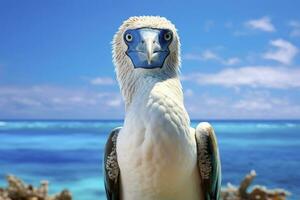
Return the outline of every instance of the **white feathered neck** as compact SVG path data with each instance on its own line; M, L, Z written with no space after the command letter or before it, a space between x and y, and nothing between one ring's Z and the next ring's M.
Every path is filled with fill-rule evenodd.
M157 82L165 81L168 79L172 79L174 83L175 90L180 90L181 92L181 87L178 76L180 63L180 43L176 28L170 21L163 17L153 16L142 16L140 17L132 17L127 20L123 22L118 31L115 35L113 41L113 60L115 67L117 77L120 87L125 103L126 109L131 104L132 100L135 95L135 93L140 92L138 88L145 87L150 87ZM162 68L160 69L143 69L141 68L135 69L129 57L125 54L127 47L123 39L123 33L128 29L142 28L141 27L159 28L170 29L173 33L173 38L172 42L169 47L170 53L166 59Z

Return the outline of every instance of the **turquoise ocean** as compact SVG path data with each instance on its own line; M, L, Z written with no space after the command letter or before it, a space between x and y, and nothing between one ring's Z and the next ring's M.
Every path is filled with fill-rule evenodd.
M123 121L79 121L46 121L32 120L28 121L16 120L1 120L0 125L0 187L6 187L5 175L13 174L36 186L42 180L50 180L50 194L58 192L67 187L71 191L75 200L105 200L105 195L102 171L103 150L108 134L114 127L122 126ZM231 121L208 121L214 126L218 139L222 163L222 185L226 187L227 183L238 185L245 175L254 169L257 174L254 184L260 184L272 188L284 188L292 193L289 199L296 200L300 199L300 121L248 121ZM195 127L199 121L192 121L192 126Z

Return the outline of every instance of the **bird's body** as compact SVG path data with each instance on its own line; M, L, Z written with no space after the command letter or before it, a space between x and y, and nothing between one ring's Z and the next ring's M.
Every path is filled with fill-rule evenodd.
M181 86L178 77L166 77L163 74L154 78L149 73L148 77L142 78L143 82L139 84L136 95L132 97L133 102L127 110L124 125L118 136L117 149L118 161L121 173L121 180L123 199L140 200L140 199L159 200L181 200L179 199L199 200L201 193L199 185L200 181L197 165L197 154L195 136L195 131L190 129L189 118L184 107Z
M200 124L196 129L190 128L190 120L185 108L182 88L179 78L180 52L180 42L174 25L164 17L143 16L141 17L133 17L126 20L115 35L113 43L113 56L117 77L125 103L126 113L123 127L113 130L106 144L104 162L105 184L108 200L215 200L219 200L220 180L220 170L218 150L213 129L207 124Z

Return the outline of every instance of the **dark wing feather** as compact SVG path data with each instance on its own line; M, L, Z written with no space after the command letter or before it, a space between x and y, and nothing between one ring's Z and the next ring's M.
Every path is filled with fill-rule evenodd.
M119 184L120 178L120 172L117 160L116 146L117 138L118 134L121 129L122 128L115 128L110 134L105 146L104 156L103 163L104 181L107 199L108 200L119 200L120 198L120 182Z
M198 160L198 164L200 172L201 178L201 185L205 200L219 200L221 195L221 166L218 147L217 140L214 131L212 127L209 123L200 123L196 129L196 136Z

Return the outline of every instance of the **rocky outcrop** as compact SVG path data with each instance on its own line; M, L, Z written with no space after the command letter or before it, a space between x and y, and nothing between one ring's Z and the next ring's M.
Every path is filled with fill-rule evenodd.
M221 195L223 200L284 200L291 194L287 191L282 189L267 189L266 187L257 185L252 188L253 189L249 191L249 187L256 176L256 172L253 170L248 174L247 174L241 183L239 187L228 184L226 188L223 189Z
M6 188L0 188L0 200L72 200L72 196L70 192L68 190L64 190L60 193L52 196L48 196L48 182L46 181L42 181L39 187L35 188L31 185L26 184L21 180L14 176L9 175L11 176L7 176L8 187Z
M64 190L60 193L52 196L48 196L48 181L42 181L39 187L35 188L31 185L26 184L21 180L14 176L7 176L8 188L0 188L0 200L72 200L72 195L68 190ZM257 176L254 170L247 174L239 186L228 184L227 187L222 189L221 195L223 200L285 200L291 194L287 191L282 189L267 189L266 187L257 185L252 187L252 189L249 188L253 180Z

